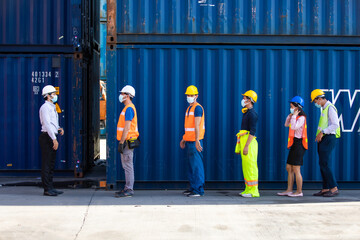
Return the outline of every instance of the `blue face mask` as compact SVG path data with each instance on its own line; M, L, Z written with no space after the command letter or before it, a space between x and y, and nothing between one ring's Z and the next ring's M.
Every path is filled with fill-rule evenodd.
M53 99L51 99L53 103L56 103L58 99L58 96L56 95L51 98Z
M315 102L315 107L320 108L321 108L321 105L320 105L316 103Z
M294 109L292 108L290 108L290 113L293 114L294 113Z

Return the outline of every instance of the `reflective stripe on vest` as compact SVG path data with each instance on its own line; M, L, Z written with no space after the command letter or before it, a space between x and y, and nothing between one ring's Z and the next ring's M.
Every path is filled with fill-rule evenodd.
M120 115L119 118L117 126L117 140L120 141L122 137L123 132L125 125L125 115L127 108L131 107L134 111L134 117L131 122L130 128L126 138L126 140L128 140L132 138L137 138L139 135L137 121L137 113L134 104L129 104L125 106Z
M204 138L205 130L205 113L203 107L198 103L196 103L191 106L188 107L185 114L185 122L184 126L185 130L185 134L183 135L183 139L186 141L195 141L195 114L194 116L195 109L198 105L199 106L202 108L203 112L203 114L201 118L199 129L199 140L201 140Z
M306 118L304 117L305 118L304 125L302 133L302 144L305 149L308 149L308 142L307 131L307 127ZM295 134L295 130L291 129L291 124L289 127L288 143L287 147L289 148L293 145ZM299 116L295 119L297 120L301 117Z
M322 109L321 115L319 121L318 128L316 134L316 136L323 130L327 128L328 126L328 115L329 107L331 106L337 111L336 107L331 103L323 110ZM336 138L340 138L341 134L340 128L340 124L339 126L336 130Z

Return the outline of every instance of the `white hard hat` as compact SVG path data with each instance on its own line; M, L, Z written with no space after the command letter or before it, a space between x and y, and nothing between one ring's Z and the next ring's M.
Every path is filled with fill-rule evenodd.
M58 91L51 85L48 85L46 86L42 89L42 95L45 96L46 94L50 94Z
M131 97L135 97L135 90L132 86L128 85L127 85L125 86L124 86L120 92L122 93L126 93L130 95Z

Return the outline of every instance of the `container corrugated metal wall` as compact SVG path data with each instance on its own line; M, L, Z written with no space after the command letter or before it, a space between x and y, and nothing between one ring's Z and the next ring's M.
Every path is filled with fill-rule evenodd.
M62 111L59 115L59 121L66 133L63 137L59 137L59 142L60 146L56 163L56 169L61 170L74 170L77 161L82 162L83 154L82 148L85 144L79 130L83 129L82 122L85 117L76 88L82 85L81 78L75 78L74 69L75 62L72 55L66 55L44 54L39 55L27 54L8 54L6 55L0 54L0 65L1 79L0 92L3 97L0 106L0 111L3 115L0 119L0 144L1 148L0 155L0 170L37 170L41 169L41 161L40 150L38 139L41 129L39 117L39 110L44 101L41 95L41 91L44 86L51 84L59 88L59 98L58 103Z
M14 1L4 0L0 2L1 21L0 28L0 44L40 45L76 45L80 43L81 31L81 0L44 0L38 1L20 0Z
M107 0L107 65L108 103L107 113L108 167L107 178L109 184L114 184L123 178L119 155L116 151L116 124L122 107L117 100L120 88L128 83L134 85L137 92L134 101L138 111L140 132L142 144L136 151L135 172L137 181L157 182L186 180L184 151L179 148L179 142L183 133L184 113L187 105L184 93L187 86L194 83L200 90L199 102L204 106L206 116L205 157L206 181L242 181L241 158L234 154L235 136L241 125L241 93L249 89L255 90L260 97L255 107L260 117L257 135L259 143L259 177L261 181L285 181L287 176L285 168L288 151L286 147L288 130L283 124L289 112L289 100L296 95L301 95L306 101L305 111L308 115L310 149L305 156L303 175L305 181L321 181L314 136L320 112L310 103L310 92L316 88L326 89L329 100L333 100L339 111L343 133L333 154L336 160L331 164L339 181L360 181L359 131L360 97L360 18L357 13L360 9L360 3L356 0L337 1L317 0L254 0L250 1L210 0L189 0L183 1L145 0Z
M45 0L41 1L11 0L2 0L0 4L0 69L1 111L5 116L0 118L1 123L0 144L1 148L0 169L1 173L14 176L37 172L41 167L41 159L39 155L38 137L40 132L40 124L38 114L39 109L42 103L41 90L47 84L52 84L60 87L59 105L64 111L60 116L60 123L64 128L66 133L64 137L60 137L60 148L56 165L57 170L74 171L76 177L81 177L99 155L99 64L99 31L100 5L99 0Z
M117 32L123 34L226 34L265 35L360 35L360 19L359 15L360 9L360 2L356 0L253 0L201 0L118 0L117 5Z
M117 120L123 106L116 99L123 85L132 84L136 90L134 101L138 113L140 137L143 145L135 153L135 178L140 181L163 181L186 180L185 161L184 151L178 146L183 134L184 113L188 105L184 93L188 85L193 84L199 88L199 101L203 106L205 111L206 131L204 143L204 160L206 180L221 181L243 180L240 157L234 153L236 139L235 135L240 128L242 119L241 106L242 93L249 89L256 90L259 98L255 108L259 115L258 131L256 135L259 142L259 179L263 181L287 180L285 168L288 151L286 147L288 130L284 125L286 117L289 113L289 99L298 94L305 99L305 111L308 115L309 150L304 158L303 176L305 181L321 180L315 141L315 134L320 112L310 103L310 92L316 88L328 89L328 98L334 101L342 121L343 134L336 147L334 155L336 160L331 164L339 181L360 181L359 130L360 96L360 48L320 47L204 46L119 45L114 66L116 70L115 81L108 81L108 135L109 161L115 160L114 165L117 180L122 179L120 157L117 152L116 129Z

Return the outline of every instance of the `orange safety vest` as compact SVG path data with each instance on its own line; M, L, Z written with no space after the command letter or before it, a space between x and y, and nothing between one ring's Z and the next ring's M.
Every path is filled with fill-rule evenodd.
M200 106L203 110L203 114L201 118L199 129L199 140L201 140L204 138L205 132L205 123L204 119L205 113L203 107L198 103L193 104L193 105L188 107L185 114L185 123L184 125L185 129L185 133L183 136L183 140L188 141L196 141L195 136L195 116L194 114L196 106ZM189 110L190 107L190 112Z
M127 109L127 108L131 107L134 111L134 118L132 119L130 129L127 135L126 140L128 140L132 138L138 138L139 135L137 121L137 113L134 104L127 104L123 109L119 117L118 123L117 126L117 140L120 141L122 137L122 135L125 125L125 113Z
M305 118L303 130L302 135L302 143L305 149L308 149L308 142L307 131L307 127L306 118ZM290 124L289 129L288 142L288 146L286 147L290 148L293 144L295 135L295 130L292 130ZM300 116L299 116L295 119L298 120Z

